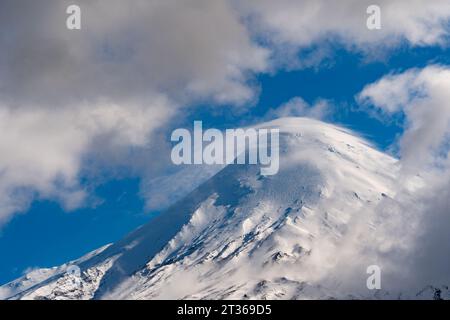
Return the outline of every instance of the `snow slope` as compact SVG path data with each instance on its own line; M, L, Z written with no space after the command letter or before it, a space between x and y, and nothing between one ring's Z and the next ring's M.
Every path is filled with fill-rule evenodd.
M280 172L272 176L261 176L258 165L229 165L164 212L117 243L107 246L71 263L81 268L81 281L74 281L73 276L65 272L68 264L52 269L37 270L0 288L0 296L12 299L158 299L167 298L218 299L222 298L249 299L296 299L373 297L378 298L396 298L388 292L368 292L365 286L366 273L361 272L361 286L351 291L340 283L339 278L332 276L328 266L333 265L336 251L343 246L352 225L362 222L369 230L377 223L362 213L373 209L382 199L392 197L397 168L397 160L377 150L365 141L344 129L307 118L283 118L258 126L280 128ZM416 297L432 298L436 293L436 288L418 288ZM442 296L448 295L448 288L442 288Z

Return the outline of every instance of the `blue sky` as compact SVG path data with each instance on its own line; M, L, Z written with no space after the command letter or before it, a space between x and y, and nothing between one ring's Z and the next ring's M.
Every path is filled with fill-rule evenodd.
M20 276L28 268L54 266L79 257L84 254L103 245L117 240L130 231L149 220L157 211L146 210L139 189L140 180L138 176L121 179L106 181L95 190L95 195L101 200L98 204L67 212L58 202L49 200L34 201L27 212L16 216L0 230L0 252L3 260L0 266L0 283L4 283ZM206 125L222 128L236 126L244 119L249 122L264 115L269 108L277 107L294 97L298 96L311 103L320 98L328 99L338 107L330 120L357 131L380 148L386 150L394 141L396 136L403 131L397 123L384 123L370 116L364 111L351 110L350 106L356 106L354 96L362 90L365 85L373 82L389 72L398 72L414 67L422 67L431 62L450 65L450 50L437 47L413 49L405 47L383 61L363 62L360 55L349 52L341 48L336 49L332 66L318 69L313 68L290 71L281 71L274 74L258 76L257 81L261 90L258 103L242 115L236 115L226 108L212 116L209 112L193 112L187 120L202 119Z

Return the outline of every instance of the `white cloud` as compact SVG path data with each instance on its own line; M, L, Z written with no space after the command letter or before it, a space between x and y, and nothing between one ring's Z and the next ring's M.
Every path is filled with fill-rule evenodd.
M123 106L99 103L98 105L84 105L77 108L63 108L58 110L38 108L34 109L12 109L0 106L0 126L3 132L0 136L0 191L0 222L6 221L12 213L24 210L34 196L59 199L69 209L79 206L86 196L79 182L79 173L83 166L83 158L92 148L98 151L107 148L106 143L117 149L121 146L146 146L153 131L167 121L171 111L170 105L165 98L155 96L150 105L143 107L130 104ZM108 135L108 140L102 140L103 145L95 143L102 135Z
M31 1L20 5L14 1L2 2L0 25L3 30L9 30L15 37L0 37L1 45L9 49L2 52L3 65L0 80L5 96L12 99L15 104L28 102L49 104L75 102L104 96L116 100L132 97L136 99L146 96L148 92L163 92L173 99L186 104L205 99L218 103L242 104L254 98L254 89L249 83L252 72L263 72L266 68L267 50L252 42L249 33L227 1L188 0L181 2L172 0L156 1L137 0L126 4L119 0L103 1L78 1L82 12L82 30L70 31L65 28L65 9L69 2L48 0L37 3Z
M414 46L439 45L448 44L449 34L450 3L445 0L424 0L402 1L378 0L376 4L381 8L381 29L373 31L367 28L366 23L368 16L366 12L367 8L374 3L368 0L347 0L343 1L309 0L298 1L294 0L284 0L278 1L264 0L256 2L246 1L236 1L238 6L247 15L252 17L251 22L252 30L276 46L289 46L297 48L304 48L321 41L337 40L351 48L356 48L363 51L371 50L377 47L383 49L398 45L401 41L405 41Z
M390 115L403 112L406 124L405 130L399 141L401 156L399 163L401 170L394 186L392 197L385 197L372 211L365 207L349 225L349 233L340 242L339 248L333 252L334 264L329 266L329 273L339 277L344 287L344 292L359 290L364 293L365 288L361 288L361 279L354 276L363 274L367 265L378 264L382 271L382 289L389 291L393 299L399 292L417 294L417 288L424 288L430 285L437 287L449 284L450 260L448 256L450 240L450 153L449 137L450 129L450 69L442 66L429 66L423 69L411 69L399 74L391 74L368 86L358 96L362 103L371 104ZM347 286L354 286L351 290Z
M265 118L268 119L273 119L285 117L307 117L317 119L324 119L331 115L332 112L332 108L328 101L322 99L317 101L312 105L310 105L300 97L294 97L287 102L276 108L270 110L266 113Z
M0 125L2 132L0 143L0 224L8 219L14 212L23 211L35 197L57 199L69 209L81 204L86 195L79 181L83 172L118 165L122 168L131 167L150 180L163 173L162 159L165 146L168 142L161 134L168 125L170 119L180 118L188 112L186 107L197 102L220 104L242 105L253 100L257 91L252 82L253 73L266 70L267 50L252 42L249 33L227 1L188 0L184 1L149 1L137 0L126 4L121 0L103 1L27 1L20 3L6 0L0 3L0 27L4 32L0 36L0 46L5 49L0 52ZM82 28L79 32L66 30L66 6L79 3L82 13ZM128 148L140 148L140 152L128 153Z
M405 131L400 141L400 149L403 166L410 168L420 168L435 161L439 154L445 154L445 148L449 148L448 141L450 130L450 69L442 66L429 66L423 69L412 69L400 74L389 75L370 85L366 86L359 96L361 102L370 103L385 112L391 114L402 112L406 118Z

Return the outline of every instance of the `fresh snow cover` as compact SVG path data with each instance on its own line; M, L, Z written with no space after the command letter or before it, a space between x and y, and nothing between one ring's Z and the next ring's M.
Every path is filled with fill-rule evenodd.
M416 292L399 294L381 290L374 293L366 288L366 264L356 276L356 285L348 285L332 272L338 263L337 255L353 249L346 245L352 238L351 229L360 224L366 226L369 233L381 222L371 212L381 200L393 198L395 181L398 170L398 160L377 150L367 142L346 129L307 118L283 118L258 125L257 128L280 128L280 171L274 176L262 176L258 165L229 165L159 215L118 242L104 247L80 259L56 268L35 270L12 282L0 287L0 297L13 299L280 299L385 298L406 298L410 295L421 298L432 298L436 291L434 287L417 288ZM81 283L73 283L73 278L64 271L71 264L81 267ZM450 294L442 288L444 296Z

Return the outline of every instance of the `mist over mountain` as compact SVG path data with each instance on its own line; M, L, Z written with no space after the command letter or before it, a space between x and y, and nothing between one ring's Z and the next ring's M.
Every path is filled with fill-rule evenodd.
M402 236L409 236L407 222L399 220L395 210L404 205L397 197L398 160L378 150L351 132L337 126L305 118L284 118L260 124L258 128L280 128L280 172L272 176L262 176L258 165L229 165L151 221L117 242L99 249L79 259L51 269L38 269L0 288L2 298L19 299L289 299L373 298L377 299L418 298L449 298L448 282L439 284L410 277L408 268L399 257L408 255L412 250L402 243ZM369 290L366 285L367 267L377 264L381 270L381 290ZM80 268L80 282L75 281L66 268L73 265ZM404 224L405 234L390 234L391 226ZM415 187L420 189L421 180L415 181ZM395 251L397 260L390 257Z

